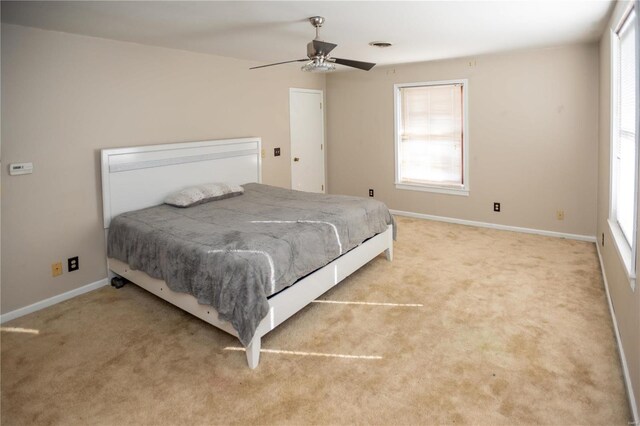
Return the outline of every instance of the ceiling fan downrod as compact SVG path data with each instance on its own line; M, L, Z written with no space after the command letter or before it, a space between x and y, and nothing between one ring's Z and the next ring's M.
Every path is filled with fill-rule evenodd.
M310 17L309 20L312 26L314 26L316 31L316 35L315 39L318 40L319 38L319 29L323 24L325 20L325 18L320 16L313 16L315 17Z

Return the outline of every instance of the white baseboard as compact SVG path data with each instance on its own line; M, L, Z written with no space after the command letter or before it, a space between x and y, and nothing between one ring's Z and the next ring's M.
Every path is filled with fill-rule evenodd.
M636 404L634 392L622 343L617 323L617 319L614 311L607 279L605 272L603 259L601 253L599 244L596 244L598 256L600 264L608 302L609 309L613 324L617 343L619 356L621 361L627 394L633 417L633 423L629 424L640 425L640 419L638 415L638 408Z
M95 282L46 299L16 310L0 315L0 324L1 324L14 319L37 311L77 296L95 290L108 284L109 280L105 278Z
M397 215L443 222L494 229L533 234L583 241L594 242L598 241L595 236L564 233L520 227L482 222L439 216L410 212L395 210L389 210L392 214Z

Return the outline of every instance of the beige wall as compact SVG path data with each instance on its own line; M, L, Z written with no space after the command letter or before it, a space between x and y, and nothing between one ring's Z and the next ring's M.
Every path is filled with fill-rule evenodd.
M596 220L598 82L598 50L595 44L519 52L510 54L404 65L375 69L369 73L355 72L334 74L327 77L327 145L330 192L366 196L368 188L374 188L378 198L394 209L492 223L591 236L595 235ZM398 83L458 79L469 79L470 196L466 197L394 189L394 159L393 84ZM565 211L565 221L557 221L555 212L560 209ZM492 211L494 201L501 202L502 213Z
M5 313L107 277L106 271L99 171L99 152L101 148L260 135L268 155L263 161L263 182L286 187L290 187L288 88L293 87L324 89L324 76L299 72L298 67L279 67L249 72L251 62L174 50L2 24L1 46L2 86L2 140L3 150L1 220L2 231L1 312ZM8 163L33 161L35 172L31 175L12 177L7 172ZM80 255L80 271L66 273L66 258ZM65 274L51 278L50 265L59 260L65 264ZM282 157L273 157L273 147L282 147Z
M624 351L635 396L636 406L640 407L640 289L637 283L633 292L616 249L607 222L609 211L610 179L611 101L611 66L610 62L611 50L611 32L606 30L600 42L600 85L599 146L598 184L597 233L599 239L604 235L604 246L599 241L604 267L603 272L606 276L621 338ZM619 12L623 5L619 5L615 12ZM640 266L640 256L638 256L638 262ZM614 17L620 14L614 12ZM612 23L617 20L613 18Z

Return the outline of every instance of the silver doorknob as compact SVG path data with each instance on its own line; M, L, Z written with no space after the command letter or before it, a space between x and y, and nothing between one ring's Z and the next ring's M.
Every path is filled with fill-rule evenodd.
M299 157L294 157L293 161L295 162L299 162L300 158L299 160Z

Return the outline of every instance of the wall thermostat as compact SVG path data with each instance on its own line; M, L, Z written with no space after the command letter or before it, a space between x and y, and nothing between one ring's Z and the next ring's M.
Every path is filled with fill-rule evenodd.
M16 175L31 174L33 171L33 163L29 162L30 163L11 163L9 166L9 174L12 175Z

